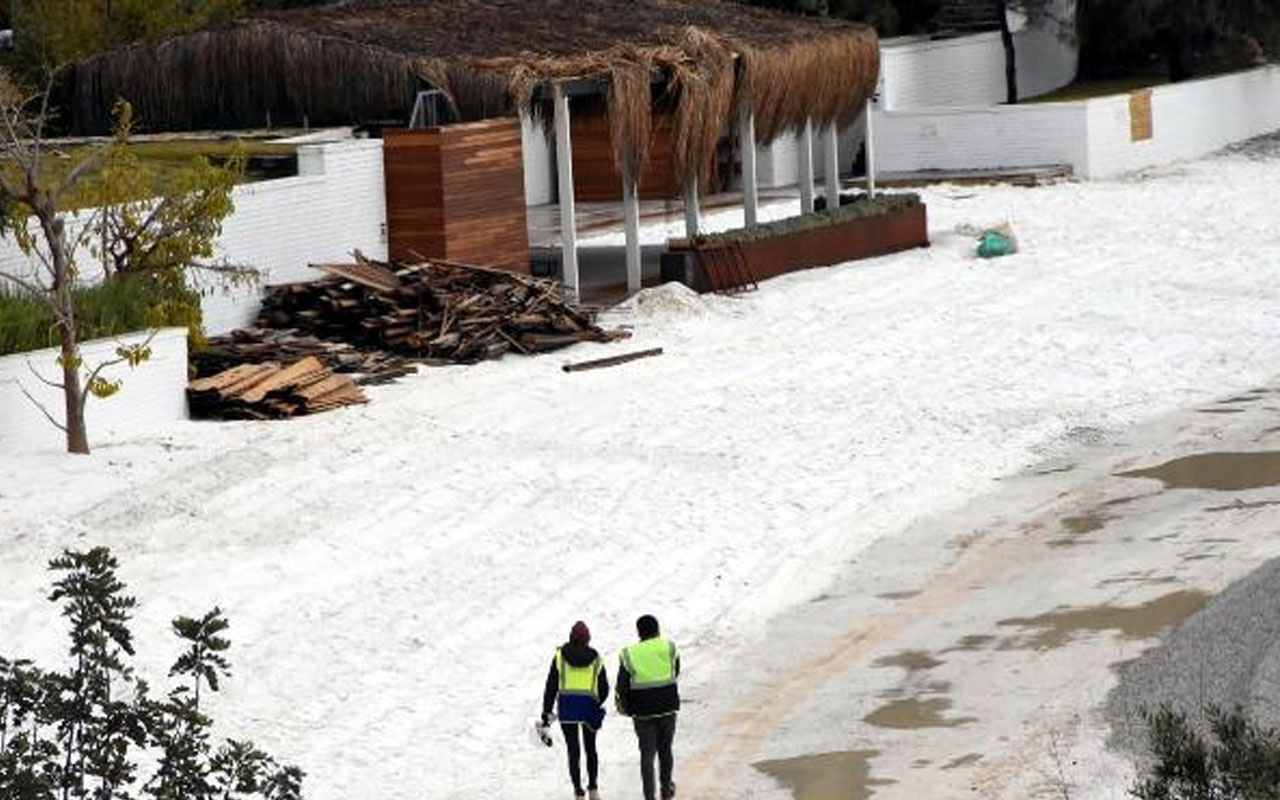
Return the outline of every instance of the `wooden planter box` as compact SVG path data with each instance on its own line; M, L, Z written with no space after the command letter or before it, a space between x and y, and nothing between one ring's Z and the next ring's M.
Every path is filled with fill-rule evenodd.
M749 273L757 281L800 270L833 265L887 254L928 245L926 205L917 205L868 218L857 218L827 226L805 229L766 238L735 243ZM664 279L680 280L699 292L735 288L718 285L697 256L697 249L683 241L672 242L664 267ZM706 247L715 247L718 243L712 242Z
M415 253L428 258L448 259L525 273L530 271L523 176L523 160L520 122L513 117L422 129L384 131L384 159L390 256L394 259L411 259Z

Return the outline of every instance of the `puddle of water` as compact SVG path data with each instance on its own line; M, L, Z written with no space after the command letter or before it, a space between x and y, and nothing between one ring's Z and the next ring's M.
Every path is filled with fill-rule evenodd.
M1083 535L1103 529L1114 517L1096 511L1092 511L1081 515L1065 517L1060 520L1062 526L1072 533L1078 535Z
M942 651L943 653L957 651L978 651L984 649L996 640L997 636L985 634L970 634L964 636L954 645L946 650Z
M1132 495L1109 500L1102 503L1100 507L1109 508L1124 505L1140 500L1153 495Z
M1074 538L1065 538L1061 539L1051 540L1047 542L1048 546L1054 548L1067 548L1083 546L1090 546L1096 544L1095 542Z
M953 770L974 764L980 761L985 756L980 753L970 753L952 760L943 766L942 769L947 770Z
M870 760L879 755L879 750L834 752L757 762L754 767L772 778L791 792L794 800L866 800L874 794L872 787L890 785L895 781L871 778Z
M1118 473L1120 477L1159 479L1167 489L1201 489L1221 491L1239 491L1276 486L1280 486L1280 451L1262 451L1258 452L1228 452L1199 454L1176 459L1154 467Z
M929 652L921 650L905 650L896 654L878 659L872 665L876 667L901 667L909 673L925 671L933 669L945 663L941 660L934 658Z
M1096 586L1101 587L1111 585L1129 583L1153 585L1167 584L1177 582L1178 577L1170 575L1159 576L1148 573L1134 572L1123 576L1108 578L1099 582Z
M952 707L951 701L943 696L929 699L913 698L895 701L885 705L864 717L865 722L878 727L905 730L913 730L929 728L948 728L961 726L976 721L976 717L965 717L949 718L943 715Z
M884 593L876 595L879 599L896 600L900 600L912 598L922 593L918 590L905 590L903 591L896 591Z
M1190 562L1213 559L1221 559L1223 556L1219 553L1199 553L1180 556L1180 559L1185 562Z
M1233 503L1224 505L1208 507L1204 510L1207 512L1216 513L1240 510L1251 510L1274 506L1280 506L1280 501L1276 500L1265 501L1245 502L1237 499Z
M1258 393L1250 393L1230 398L1220 401L1221 404L1239 404L1255 402L1263 399L1262 395Z
M1208 601L1208 594L1195 590L1180 590L1133 607L1102 606L1062 609L1031 618L1013 618L1000 621L999 626L1017 627L1034 631L1023 636L1010 638L1001 642L1000 649L1048 650L1062 647L1079 634L1114 630L1127 639L1143 639L1155 637L1164 629L1182 621L1200 609Z
M1197 412L1205 414L1234 414L1243 413L1246 409L1234 407L1224 407L1222 408L1218 408L1198 409Z

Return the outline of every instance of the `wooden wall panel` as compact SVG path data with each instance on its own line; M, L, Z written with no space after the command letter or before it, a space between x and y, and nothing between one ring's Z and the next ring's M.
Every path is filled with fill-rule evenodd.
M607 118L600 113L585 112L571 116L571 138L573 150L575 199L586 202L607 202L620 203L622 195L621 178L614 163ZM639 178L639 196L645 200L658 200L682 197L682 190L674 178L671 157L673 121L669 114L655 114L652 119L649 158Z
M529 272L529 259L520 122L510 118L422 129L384 131L384 153L387 193L389 248L392 258L408 258L410 251L426 256Z

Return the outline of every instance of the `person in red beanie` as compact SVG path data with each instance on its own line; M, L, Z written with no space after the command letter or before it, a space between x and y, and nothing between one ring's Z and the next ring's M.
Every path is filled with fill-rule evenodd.
M550 724L552 705L557 705L557 713L566 744L569 769L576 799L589 795L590 800L599 800L597 781L599 769L595 735L602 725L605 714L604 704L608 697L610 688L605 668L597 651L590 647L590 632L584 621L577 621L572 627L568 642L558 648L552 660L544 691L542 719L544 725ZM581 750L585 750L588 781L585 793L581 784Z

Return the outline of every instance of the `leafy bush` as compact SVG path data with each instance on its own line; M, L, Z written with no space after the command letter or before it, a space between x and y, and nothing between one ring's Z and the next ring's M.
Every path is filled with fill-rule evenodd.
M81 340L110 337L136 331L168 326L187 327L196 343L202 341L200 301L197 294L189 290L176 291L153 275L119 276L100 284L78 288L72 292L78 335ZM58 346L58 335L53 310L43 299L10 289L0 282L0 356Z
M850 200L842 195L841 206L837 209L824 209L813 213L704 236L699 241L756 241L806 230L830 226L853 220L875 217L921 204L919 195L912 193L898 194L879 194L873 199L863 193Z
M211 740L212 720L200 710L202 687L217 692L220 680L228 674L226 620L216 608L199 619L179 617L172 627L186 648L168 674L186 680L163 699L152 699L147 683L137 678L127 659L135 654L129 623L136 601L116 575L118 563L105 547L84 552L66 551L49 565L59 575L49 599L62 604L62 615L70 624L68 672L43 670L29 661L0 659L0 796L6 800L67 800L71 798L150 798L154 800L300 800L303 774L297 767L283 766L248 742L229 740L215 748ZM149 768L139 770L139 755Z
M1239 706L1229 712L1215 706L1206 708L1206 720L1212 741L1208 741L1184 713L1164 704L1156 712L1144 712L1153 761L1143 769L1131 793L1141 800L1272 800L1280 795L1280 735L1275 730L1262 728L1248 718Z

